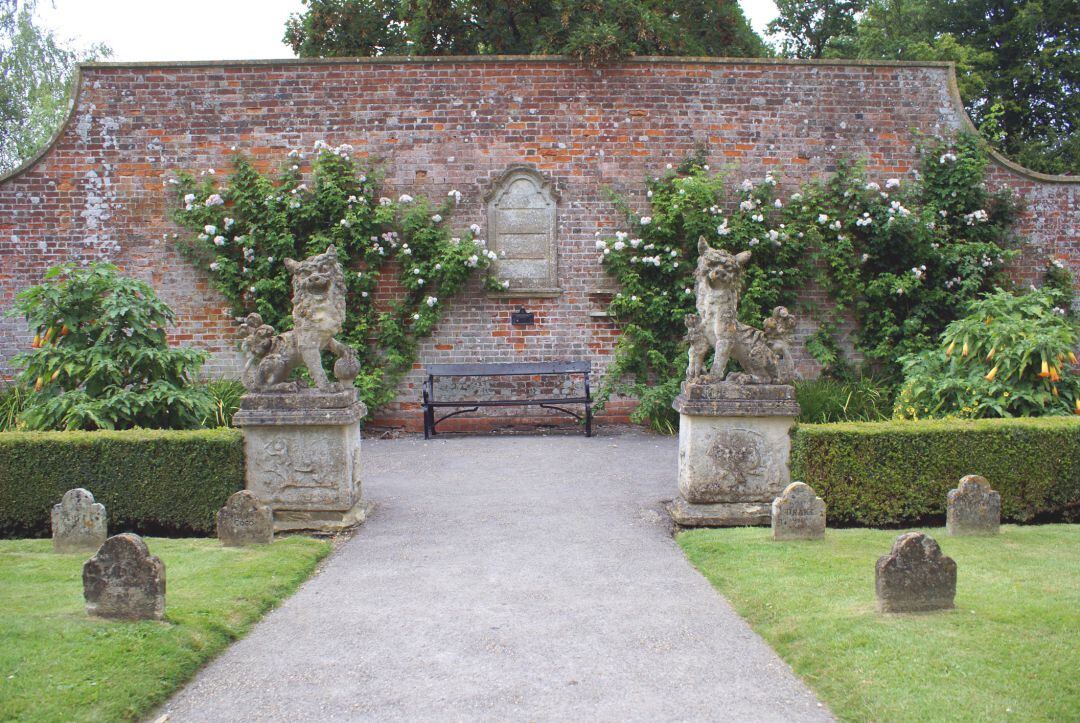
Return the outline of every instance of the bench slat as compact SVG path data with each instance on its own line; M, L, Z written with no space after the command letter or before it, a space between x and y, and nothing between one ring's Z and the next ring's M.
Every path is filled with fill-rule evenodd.
M562 362L530 363L524 362L490 363L435 364L427 366L425 370L426 374L433 377L452 376L504 376L582 373L591 372L591 363L587 361L566 361Z
M495 400L477 400L445 401L441 402L433 401L427 402L427 406L440 408L459 407L509 406L567 404L579 404L590 403L591 399L584 397L563 397L561 398L542 398Z

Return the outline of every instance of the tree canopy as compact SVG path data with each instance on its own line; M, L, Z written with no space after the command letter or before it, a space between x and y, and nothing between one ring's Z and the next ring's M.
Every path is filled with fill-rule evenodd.
M306 0L306 10L289 18L284 39L300 57L404 55L513 54L566 54L593 65L633 55L716 55L757 57L766 54L766 46L750 27L735 0Z
M804 57L955 61L960 89L968 113L990 143L1007 155L1030 168L1044 172L1080 174L1080 15L1079 0L822 0L778 0L779 18L769 26L785 54Z
M40 149L63 121L68 107L70 78L77 62L104 56L110 51L102 45L85 50L72 48L54 36L52 32L37 25L34 18L36 0L0 0L0 174L13 169Z

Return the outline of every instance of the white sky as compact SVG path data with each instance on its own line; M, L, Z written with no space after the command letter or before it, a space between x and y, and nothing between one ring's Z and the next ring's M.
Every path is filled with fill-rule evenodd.
M159 0L40 0L38 15L42 24L54 30L60 38L74 40L79 47L102 42L112 48L114 61L153 61L288 58L294 57L291 49L281 41L287 16L304 8L300 0L186 0L182 2ZM766 25L777 13L773 0L739 0L754 29L763 34Z

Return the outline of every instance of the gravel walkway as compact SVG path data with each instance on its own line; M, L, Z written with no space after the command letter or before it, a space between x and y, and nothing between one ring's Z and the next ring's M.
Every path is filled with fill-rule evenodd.
M661 501L674 495L677 441L638 432L603 434L599 436L485 436L364 442L365 496L377 505L374 515L313 579L208 667L162 709L172 721L476 720L828 720L830 715L794 674L687 562L670 535Z

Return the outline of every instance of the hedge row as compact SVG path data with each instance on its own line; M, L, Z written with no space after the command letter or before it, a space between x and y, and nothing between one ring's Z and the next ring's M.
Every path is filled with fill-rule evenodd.
M148 534L215 534L215 514L231 493L244 488L244 458L242 433L233 429L192 431L135 430L111 432L0 432L0 537L49 536L51 508L69 488L87 488L107 508L110 534L128 530Z
M1048 515L1080 520L1080 418L1056 418L821 424L798 425L792 432L792 478L809 483L826 502L829 524L880 526L900 524L944 516L948 491L966 474L982 474L1002 496L1002 519L1022 522Z

